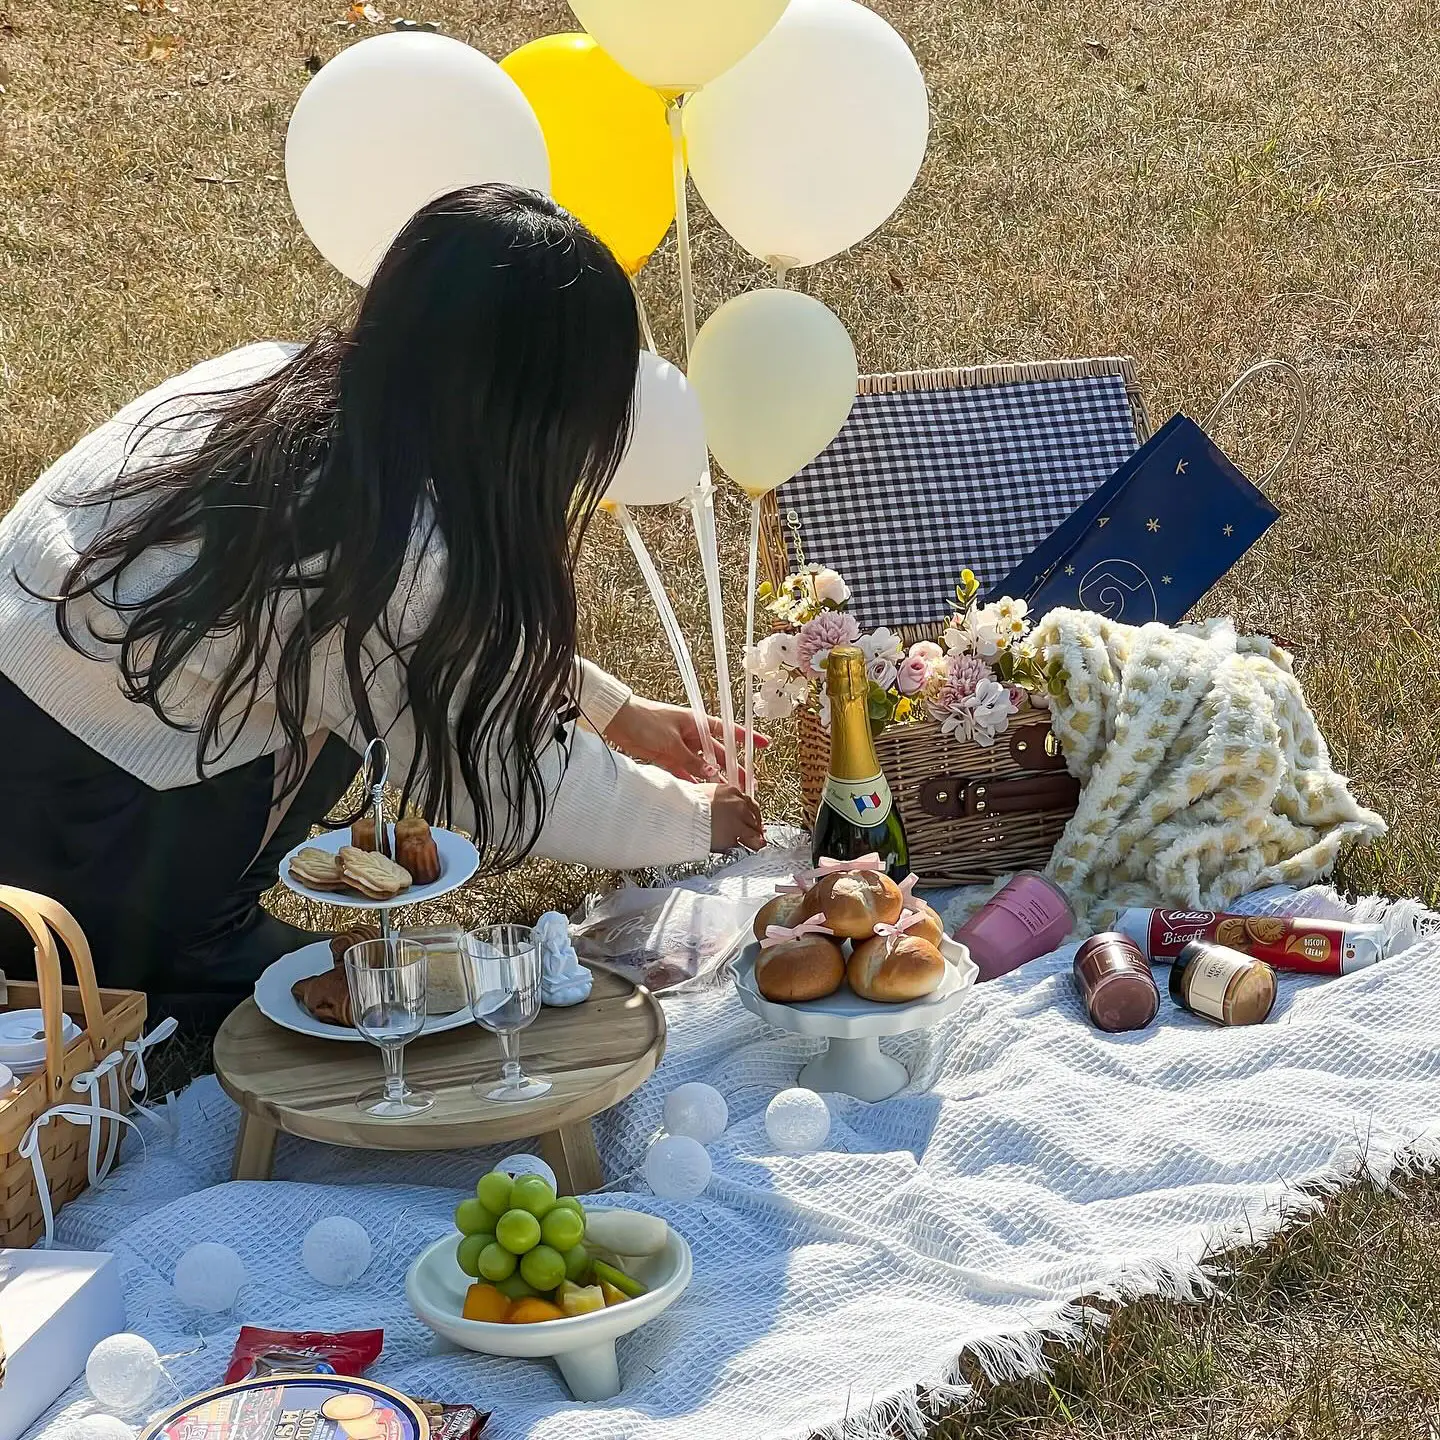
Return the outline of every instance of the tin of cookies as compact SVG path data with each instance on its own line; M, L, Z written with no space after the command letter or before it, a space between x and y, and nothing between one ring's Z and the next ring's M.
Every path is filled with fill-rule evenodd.
M1236 947L1244 944L1246 937L1246 927L1244 919L1237 917L1230 917L1220 921L1217 928L1216 941L1222 946Z
M376 1414L368 1414L356 1419L347 1419L339 1421L340 1427L349 1440L380 1440L382 1433L382 1423Z
M363 896L376 900L390 900L412 886L413 880L410 873L392 860L375 852L361 851L352 846L343 846L337 854L345 882Z
M314 847L306 847L292 857L289 864L290 874L294 880L310 889L324 891L331 891L343 889L347 882L338 857L331 852Z

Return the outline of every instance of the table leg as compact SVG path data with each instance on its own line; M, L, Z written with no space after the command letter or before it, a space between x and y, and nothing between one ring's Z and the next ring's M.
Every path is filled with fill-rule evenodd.
M597 1191L605 1182L592 1127L588 1120L562 1127L539 1138L540 1154L556 1173L558 1190L561 1194L584 1195Z
M279 1131L277 1127L247 1111L242 1111L232 1162L231 1180L269 1180L272 1176L275 1150Z

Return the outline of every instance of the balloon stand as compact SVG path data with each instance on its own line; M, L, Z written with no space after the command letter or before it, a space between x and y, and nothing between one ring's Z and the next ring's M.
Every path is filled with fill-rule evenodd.
M707 763L713 773L719 773L720 768L708 721L708 713L689 646L652 557L627 507L616 503L615 515L645 580L669 643L696 725Z
M739 769L735 735L734 705L725 633L714 506L713 488L708 478L692 497L692 512L705 575L713 647L717 671L717 684L724 737L725 772L727 784L739 786Z
M756 616L756 599L758 584L758 557L761 521L761 500L752 496L749 537L746 624L746 653L747 657L755 644ZM745 746L743 771L749 794L753 797L756 792L756 780L754 768L754 709L755 683L747 665L744 675L745 693L744 716Z

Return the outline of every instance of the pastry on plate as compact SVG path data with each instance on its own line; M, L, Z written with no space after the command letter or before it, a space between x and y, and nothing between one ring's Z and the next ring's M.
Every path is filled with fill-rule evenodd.
M811 892L810 913L824 913L827 926L836 937L858 940L870 938L879 924L893 925L899 918L904 907L904 896L898 885L885 874L872 871L840 872L824 875Z
M787 891L778 894L761 906L755 917L753 931L756 939L763 939L769 926L793 927L807 916L810 892Z
M904 1003L921 999L935 991L944 979L947 963L938 949L927 941L903 934L873 937L856 945L849 959L846 976L852 990L862 998L883 1003Z
M367 814L353 823L350 830L351 837L350 842L356 849L373 852L377 851L375 822L373 814Z
M307 977L294 983L291 992L300 1007L318 1021L353 1029L354 1020L349 985L343 967L335 967L318 975Z
M295 881L309 889L320 891L337 891L346 887L347 882L338 856L331 852L315 847L306 847L292 857L289 864L290 874Z
M337 854L346 885L366 898L379 901L392 900L412 885L412 878L409 872L395 862L376 852L361 851L351 846L343 846Z
M907 908L909 912L919 913L920 919L906 928L905 933L914 938L921 939L938 948L941 940L945 935L944 924L938 912L925 902L915 897L910 897Z
M415 884L430 885L440 878L441 865L437 846L429 824L423 818L409 817L398 821L395 826L395 861L412 875Z
M754 974L757 989L766 999L780 1003L793 1003L824 998L839 989L846 972L844 956L838 944L823 935L810 934L761 949L756 956Z

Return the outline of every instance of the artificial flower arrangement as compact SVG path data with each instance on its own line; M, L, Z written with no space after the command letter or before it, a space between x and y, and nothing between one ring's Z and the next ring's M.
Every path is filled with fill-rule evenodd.
M829 699L823 680L829 652L839 645L857 645L866 655L870 682L869 711L872 731L929 718L938 722L942 732L990 748L1027 699L1037 708L1047 707L1046 684L1033 651L1024 643L1031 627L1026 601L1002 598L985 605L977 604L979 585L972 571L965 569L956 590L957 607L939 642L920 641L906 647L899 635L884 627L865 634L848 610L850 590L840 573L812 563L788 575L777 592L768 584L760 585L759 599L782 626L747 651L746 666L756 686L755 713L762 720L785 718L802 706L817 712L822 726L829 727Z

